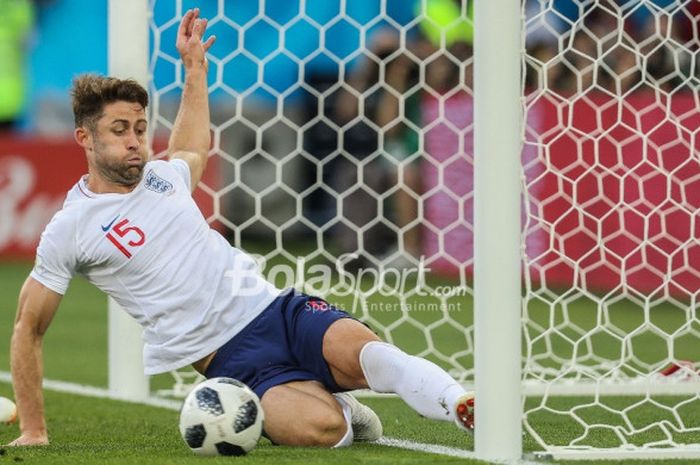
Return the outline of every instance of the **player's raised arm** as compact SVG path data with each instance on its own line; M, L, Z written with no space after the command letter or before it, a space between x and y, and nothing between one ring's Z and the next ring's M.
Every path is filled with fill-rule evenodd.
M179 158L184 160L188 163L191 173L191 188L193 191L201 177L206 165L210 143L210 122L207 79L208 64L205 56L215 39L213 35L204 42L203 37L207 24L207 19L199 18L199 9L188 10L182 19L178 32L176 45L182 60L185 71L185 82L179 109L169 141L168 152L172 158Z
M44 415L44 405L42 391L43 365L42 356L42 345L43 337L60 303L62 296L30 277L25 282L20 292L18 307L11 343L11 362L12 378L20 422L21 436L9 444L14 446L29 445L44 445L49 443Z

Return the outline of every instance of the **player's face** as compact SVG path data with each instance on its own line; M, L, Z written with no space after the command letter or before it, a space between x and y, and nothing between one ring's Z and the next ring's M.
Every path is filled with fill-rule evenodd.
M147 130L147 122L144 108L137 103L119 101L105 105L102 116L97 122L94 131L89 131L92 139L92 149L91 153L94 166L102 177L109 182L126 186L131 186L139 182L142 176L143 169L148 157Z

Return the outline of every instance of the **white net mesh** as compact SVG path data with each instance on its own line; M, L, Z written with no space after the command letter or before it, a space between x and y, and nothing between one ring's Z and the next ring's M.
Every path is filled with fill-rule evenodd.
M577 451L595 448L641 449L692 448L700 433L698 355L697 299L700 288L697 211L700 206L698 140L698 10L698 2L598 1L578 5L578 12L568 17L551 2L532 2L526 10L528 41L526 96L527 125L525 144L538 152L537 159L524 164L527 181L527 234L540 234L548 246L537 253L526 252L525 384L537 395L527 402L525 427L543 446L568 446ZM561 433L544 430L540 421L555 416L561 423Z
M167 2L154 0L152 25L153 119L156 141L171 128L183 75L172 44L182 11L198 5L218 38L209 56L214 145L207 176L196 194L209 220L236 245L261 255L268 277L324 296L370 324L381 336L411 352L434 360L468 385L473 379L472 277L473 263L473 186L472 5L454 0L390 1L271 1ZM700 277L700 198L698 64L698 3L690 1L527 1L522 5L527 44L524 60L524 240L523 367L527 394L525 422L531 449L650 448L684 447L700 440L699 320L696 314ZM330 266L331 285L323 290L324 267ZM291 265L292 277L282 270Z

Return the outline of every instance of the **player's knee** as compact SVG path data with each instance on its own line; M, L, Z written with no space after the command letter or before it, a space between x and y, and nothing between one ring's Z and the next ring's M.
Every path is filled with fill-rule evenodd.
M293 426L291 428L288 419L278 422L273 418L265 426L267 436L276 444L292 446L333 447L340 443L347 431L347 426L343 414L334 412L327 409L321 409L310 415L304 415L292 422Z
M344 437L347 431L348 426L342 413L338 414L318 416L314 419L312 427L308 429L309 436L308 440L311 445L322 447L332 447L338 444Z

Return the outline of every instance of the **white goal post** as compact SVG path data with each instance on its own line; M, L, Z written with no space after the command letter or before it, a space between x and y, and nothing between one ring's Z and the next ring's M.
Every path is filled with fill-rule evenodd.
M110 75L121 78L133 78L146 87L149 81L149 48L148 31L150 15L147 0L109 0L108 13L108 71ZM130 317L112 298L108 298L108 388L113 397L143 400L150 396L148 377L144 375L142 331L137 322Z
M523 110L520 100L521 55L523 48L519 0L477 1L474 6L474 200L474 278L475 388L478 405L476 409L475 452L479 459L491 461L517 461L522 455L522 397L520 388L521 374L521 283L521 236L520 229L521 169L520 162Z
M196 195L208 220L236 246L249 247L267 263L268 277L281 278L280 266L290 264L296 273L292 283L311 293L313 267L354 263L355 294L334 281L326 296L369 324L386 340L439 364L477 395L475 454L482 460L515 461L528 452L559 459L700 458L700 319L700 220L700 4L689 0L651 0L564 2L553 0L458 0L285 2L220 0L199 5L218 39L209 55L213 142L208 173ZM110 0L110 73L150 82L152 135L165 135L171 128L182 75L172 42L178 21L190 3L183 0ZM135 324L110 303L110 389L116 397L149 397L148 380L142 375L141 346ZM426 269L427 281L399 291L376 276L410 269L416 281ZM188 375L177 375L176 392L187 389Z

